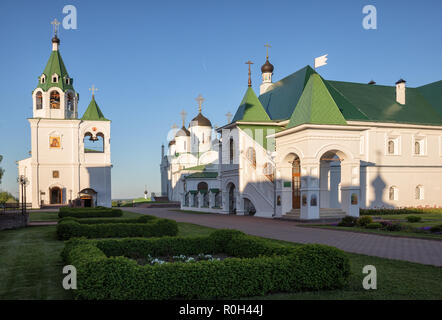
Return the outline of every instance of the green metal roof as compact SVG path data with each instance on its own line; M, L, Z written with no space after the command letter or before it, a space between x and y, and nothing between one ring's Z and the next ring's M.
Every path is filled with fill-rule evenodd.
M442 117L442 80L435 82L416 88L435 109Z
M190 167L182 169L182 171L204 171L206 169L206 165L198 165L196 166Z
M328 124L345 125L346 122L343 116L319 75L315 73L311 75L295 108L287 128L295 127L296 126L307 123L314 124Z
M232 121L232 122L241 121L270 121L270 118L264 109L262 105L251 87L248 88L242 100Z
M72 85L73 79L71 79L70 84L66 84L65 79L69 77L68 73L61 56L60 52L58 51L52 51L43 73L46 75L46 79L45 83L40 83L40 76L39 79L39 83L37 87L42 89L45 91L52 87L58 87L64 91L68 89L74 90ZM51 76L56 73L59 77L59 81L53 84Z
M274 134L283 130L280 126L266 125L244 125L240 124L237 126L241 129L252 138L267 150L275 151L275 147L274 142L275 144L274 138L269 139L265 138L270 134Z
M92 96L92 99L90 103L81 120L96 121L109 121L109 120L105 118L98 105L95 100L94 96Z
M217 172L210 172L204 171L202 172L196 172L185 177L187 179L212 179L217 178L218 174Z

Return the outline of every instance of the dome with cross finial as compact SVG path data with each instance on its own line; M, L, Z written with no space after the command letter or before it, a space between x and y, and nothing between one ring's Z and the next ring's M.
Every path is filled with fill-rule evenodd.
M212 125L209 119L202 115L201 111L195 118L194 117L190 123L190 127L197 126L212 127Z
M268 59L267 59L264 65L262 65L261 69L262 73L273 73L274 67L269 61Z

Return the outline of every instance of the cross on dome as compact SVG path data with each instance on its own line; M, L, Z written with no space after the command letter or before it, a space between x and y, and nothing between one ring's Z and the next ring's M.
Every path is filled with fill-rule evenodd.
M59 28L60 23L56 18L52 21L51 22L51 23L53 26L54 35L57 36L58 32L58 28Z
M98 87L97 89L93 83L90 89L89 87L89 89L92 93L92 97L94 98L94 95L97 90L98 92Z
M195 100L198 102L199 106L199 113L201 113L202 105L202 104L205 100L200 93L197 98Z

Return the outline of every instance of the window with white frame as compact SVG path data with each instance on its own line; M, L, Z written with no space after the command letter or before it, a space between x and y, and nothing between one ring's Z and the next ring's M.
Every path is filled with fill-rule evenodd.
M418 185L417 187L416 185L415 192L415 199L418 200L423 200L424 198L424 189L422 185Z
M386 154L389 155L399 155L400 153L400 141L401 141L399 136L388 136L386 142Z
M395 186L391 186L389 189L389 200L393 200L394 201L398 200L398 188Z
M416 137L414 138L413 149L413 154L416 155L425 155L426 146L425 145L426 139L423 137Z

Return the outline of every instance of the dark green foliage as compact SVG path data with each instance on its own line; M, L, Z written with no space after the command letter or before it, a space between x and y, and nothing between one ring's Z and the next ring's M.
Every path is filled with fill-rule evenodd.
M430 228L430 232L435 233L441 233L442 231L442 225L436 225Z
M388 231L401 231L403 228L400 223L394 223L387 221L382 221L381 223L382 227L381 229Z
M406 218L408 222L413 223L421 221L421 217L415 216L407 216Z
M62 254L65 262L77 266L78 288L74 293L80 299L161 299L182 298L186 299L235 298L259 295L275 292L286 292L341 288L345 285L350 274L349 259L343 251L329 246L312 244L297 247L275 244L270 241L246 235L238 231L230 230L219 230L206 237L169 237L145 239L140 238L91 240L83 239L72 239L67 242ZM142 266L125 257L162 256L180 254L197 254L199 253L223 253L237 256L219 261L202 261L191 263L181 262Z
M359 218L358 218L356 222L356 225L361 227L365 227L373 222L373 220L371 216L363 216Z
M382 228L382 224L381 223L377 223L373 222L375 223L368 223L365 227L365 228L370 229L380 229Z
M173 236L177 235L178 231L178 226L175 221L166 219L155 219L145 222L135 222L116 223L113 221L111 223L82 224L75 220L69 219L59 222L57 225L57 235L60 240L66 240L75 237L98 238L108 238L115 237L119 238L128 237L150 237Z
M143 223L151 221L158 219L154 216L144 215L137 218L122 218L118 219L112 218L82 218L66 217L59 220L59 224L60 222L69 221L73 221L77 222L81 224L93 224L114 223Z
M442 208L409 208L389 209L383 208L381 209L359 209L360 215L383 215L404 214L413 214L434 213L442 213Z
M342 218L341 222L337 225L340 226L347 227L351 227L355 226L358 219L358 218L350 216L345 216L347 217Z
M123 213L120 209L107 208L103 207L89 208L76 208L62 207L59 211L59 218L69 217L82 218L88 218L111 217L121 217Z

